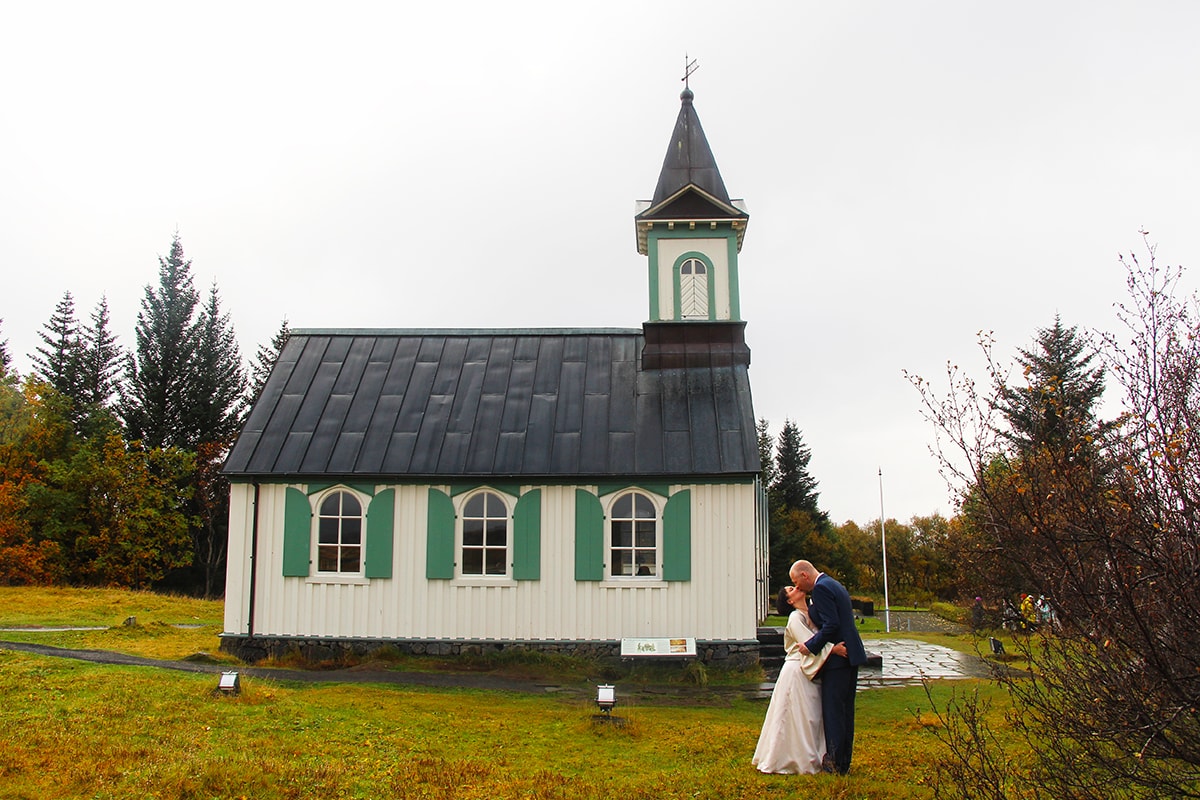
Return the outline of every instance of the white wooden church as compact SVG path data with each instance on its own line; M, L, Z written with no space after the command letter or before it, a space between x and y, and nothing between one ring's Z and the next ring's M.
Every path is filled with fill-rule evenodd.
M223 648L251 661L296 648L313 657L389 644L407 652L445 653L517 646L606 657L619 655L622 641L684 641L701 659L736 664L757 660L756 623L767 613L765 513L738 282L738 259L749 217L740 201L730 199L693 106L693 93L687 88L654 193L634 217L638 251L648 258L649 320L636 329L294 329L223 468L232 485Z

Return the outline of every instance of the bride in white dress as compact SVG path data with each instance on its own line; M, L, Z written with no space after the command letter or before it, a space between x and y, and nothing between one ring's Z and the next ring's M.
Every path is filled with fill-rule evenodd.
M759 771L766 773L799 774L820 772L825 751L825 741L821 709L820 689L813 681L829 654L842 645L829 643L818 653L802 654L798 646L817 632L807 614L805 592L794 591L791 601L782 589L776 603L781 615L791 608L784 634L786 657L773 691L752 761Z

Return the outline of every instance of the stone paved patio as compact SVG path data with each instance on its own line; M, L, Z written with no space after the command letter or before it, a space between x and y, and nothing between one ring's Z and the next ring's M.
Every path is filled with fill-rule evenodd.
M869 652L877 653L882 656L882 669L861 669L859 675L859 689L920 684L922 678L939 679L987 678L992 674L989 665L979 657L913 639L874 639L864 638L864 644Z

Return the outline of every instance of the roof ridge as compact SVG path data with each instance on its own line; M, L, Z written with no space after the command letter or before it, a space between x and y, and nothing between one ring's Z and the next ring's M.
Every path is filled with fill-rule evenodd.
M602 328L548 327L546 328L293 328L288 332L293 336L561 336L584 335L641 335L643 331L642 327L634 328L622 328L606 327Z

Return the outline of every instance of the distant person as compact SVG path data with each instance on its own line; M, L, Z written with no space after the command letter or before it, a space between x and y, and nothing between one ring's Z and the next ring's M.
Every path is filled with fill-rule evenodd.
M1017 631L1020 626L1020 615L1016 608L1012 604L1011 600L1006 598L1003 602L1002 617L1002 627L1007 630Z
M1052 611L1049 603L1044 595L1039 595L1035 605L1037 616L1038 624L1041 625L1052 621Z
M1031 595L1023 594L1019 608L1022 622L1025 628L1030 629L1037 627L1037 616L1034 601Z
M793 592L790 596L786 588L781 590L777 598L777 612L788 618L784 634L785 661L777 678L751 763L762 773L807 774L821 771L826 748L821 708L820 690L813 680L831 653L847 654L845 644L826 643L818 653L803 654L799 651L802 641L809 639L818 631L808 616L805 592Z
M809 616L818 631L798 647L802 654L819 653L827 642L845 642L846 656L831 654L820 672L820 690L827 753L822 767L823 771L846 774L850 768L853 747L855 702L858 668L866 662L866 653L856 627L850 597L844 586L830 576L820 572L809 561L799 560L792 565L789 573L795 587L787 591L790 599L799 591L807 594Z
M980 631L984 627L985 613L981 596L976 596L970 614L970 618L972 630L976 632Z

